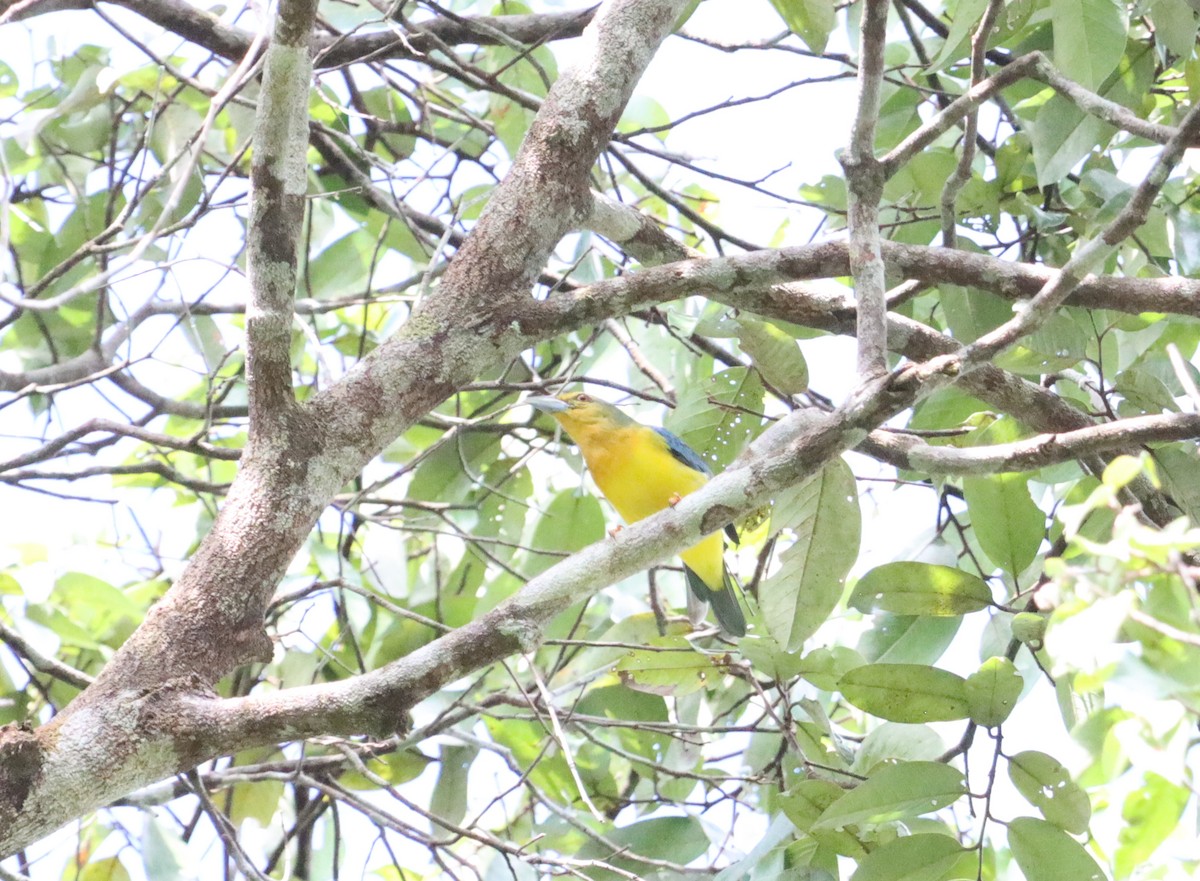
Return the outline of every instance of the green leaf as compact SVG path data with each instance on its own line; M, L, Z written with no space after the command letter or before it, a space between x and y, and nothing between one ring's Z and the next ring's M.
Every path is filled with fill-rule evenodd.
M833 0L770 0L772 5L791 31L801 38L812 51L819 55L824 51L829 36L836 24L835 7Z
M752 634L738 640L739 651L757 673L767 678L785 681L797 675L801 667L802 656L797 653L786 652L776 641L768 635Z
M548 750L546 742L547 730L541 722L532 722L511 718L484 716L484 723L492 739L510 752L514 761L527 775L532 785L537 787L561 801L569 803L578 798L578 787L565 760L557 748Z
M983 550L992 562L1015 577L1025 570L1033 561L1041 545L1046 529L1044 515L1029 493L1027 476L1021 474L1005 473L982 477L969 477L963 479L963 489L974 532Z
M786 794L780 797L780 806L784 813L797 829L803 832L810 832L823 813L833 804L845 795L845 790L828 780L817 779L799 780Z
M1014 616L1010 624L1011 633L1014 638L1036 650L1040 650L1045 636L1048 620L1045 614L1032 612L1022 612Z
M1180 274L1192 276L1200 269L1200 215L1183 207L1179 207L1169 213L1174 235L1174 255L1179 264Z
M1196 14L1186 0L1155 0L1150 8L1150 17L1155 27L1155 39L1162 41L1168 50L1185 60L1194 54L1197 31Z
M798 658L794 673L804 678L822 690L833 691L844 674L855 667L862 666L866 660L851 648L836 646L818 648Z
M1004 369L1036 377L1073 367L1085 357L1089 339L1083 327L1070 315L1058 314L1051 317L1033 333L1023 338L995 359L996 365Z
M957 2L947 4L947 11L951 20L951 25L940 52L931 65L931 69L935 71L943 69L950 61L956 60L969 53L970 48L967 44L976 28L988 4L988 0L957 0Z
M531 543L532 550L538 552L529 554L524 571L530 577L539 574L559 561L560 557L579 550L605 537L605 519L600 503L594 496L573 490L567 490L557 494L545 509L534 530Z
M988 728L1000 725L1008 718L1023 690L1024 682L1012 661L1001 657L992 657L985 661L978 671L967 678L966 687L971 719L980 725Z
M935 617L901 616L883 613L875 615L873 627L861 636L857 650L871 663L895 663L932 664L940 658L953 640L963 619L959 617Z
M671 120L669 115L660 102L647 95L635 94L628 102L617 127L618 131L622 133L635 132L644 129L664 129L653 133L661 140L665 140L668 131L663 127L669 127Z
M140 856L147 878L152 878L156 881L179 881L186 877L193 877L189 871L186 875L182 868L189 863L187 847L179 833L175 827L152 815L145 816L141 842Z
M1030 133L1033 155L1039 187L1045 187L1063 180L1077 164L1094 150L1106 145L1114 129L1096 117L1085 113L1068 100L1056 94L1040 108Z
M656 727L670 722L666 699L660 696L614 684L590 689L575 707L575 713L581 716L595 716L624 723L613 728L624 749L653 763L659 763L668 750L671 739L670 735ZM646 725L642 723L655 723L655 726Z
M228 813L235 826L239 826L244 819L252 818L263 828L269 828L280 807L280 802L283 797L285 788L283 780L262 780L249 783L236 784L232 789L232 798Z
M309 263L306 271L300 281L300 285L306 285L306 295L321 298L333 297L365 292L378 245L373 237L360 230L355 230L321 250Z
M140 622L144 610L118 588L90 574L79 572L66 572L57 579L52 596L73 618L95 629L94 633L98 636L101 625L123 617Z
M659 817L638 821L623 827L604 829L605 843L589 838L576 855L581 859L607 863L618 869L638 875L645 874L650 867L631 856L614 855L609 843L617 846L621 853L627 852L651 859L664 860L685 865L708 851L710 841L700 821L694 817ZM597 881L611 881L628 876L601 869L590 869L588 875Z
M720 676L717 658L697 651L684 637L661 637L651 641L651 649L629 651L616 665L615 669L621 680L627 687L652 694L682 696L696 691L713 683Z
M1063 75L1096 92L1104 81L1115 69L1125 51L1128 22L1125 4L1112 0L1051 0L1050 7L1054 41L1053 61Z
M849 825L880 824L936 811L958 800L966 792L963 774L951 766L937 762L907 762L884 767L872 774L867 780L848 792L824 810L814 825L813 829L838 829Z
M765 381L785 395L797 395L808 389L808 371L807 364L796 340L771 322L754 318L748 315L742 315L737 319L739 345L746 352Z
M1009 776L1017 790L1032 804L1039 809L1047 821L1071 833L1082 834L1087 830L1091 814L1091 806L1087 794L1072 780L1069 772L1056 758L1038 751L1024 751L1012 757L1009 762Z
M500 451L500 445L497 437L480 433L469 433L455 436L427 454L416 469L408 491L409 498L423 501L452 502L462 501L476 482L485 465L495 460Z
M1122 807L1122 818L1125 822L1118 835L1119 842L1114 858L1116 877L1123 878L1129 876L1150 857L1157 848L1177 827L1191 796L1188 787L1170 781L1152 771L1145 774L1145 785L1129 794Z
M940 617L956 616L984 609L992 603L991 591L981 578L957 568L918 562L896 562L876 567L860 579L850 597L849 604L863 612L880 610L899 615L922 615Z
M458 825L466 815L468 803L468 777L471 766L479 752L479 746L463 744L442 744L440 754L440 770L434 787L429 806L430 812L438 818L451 825Z
M936 668L911 664L869 664L849 671L840 681L839 689L850 703L868 713L893 722L925 723L968 718L970 709L965 680L955 674Z
M1008 829L1008 839L1014 858L1028 881L1105 881L1105 876L1095 861L1081 845L1056 826L1039 819L1028 817L1019 817L1010 822Z
M406 158L412 154L416 146L417 139L413 127L412 115L406 103L398 91L389 86L366 90L361 93L363 104L370 115L374 118L371 122L383 143L387 145L393 155L389 158L401 159Z
M968 343L1012 318L1012 308L1009 302L990 292L953 285L940 285L939 290L941 295L939 302L945 314L947 324L957 340ZM951 403L967 406L974 401L954 389L936 393L951 396ZM927 403L923 403L923 410L931 406Z
M372 772L392 785L397 786L410 781L421 775L433 760L416 749L403 749L368 760L367 765ZM341 785L354 790L369 790L376 791L380 788L378 782L356 772L352 771L341 774L338 781Z
M802 483L781 493L775 503L772 527L788 525L795 532L795 542L781 554L781 568L762 582L759 593L759 604L769 632L787 651L796 651L824 622L842 595L845 576L856 561L861 531L861 520L854 477L847 464L839 458Z
M698 383L690 383L679 391L677 407L663 420L666 428L676 434L697 452L714 471L719 471L737 456L750 438L761 428L763 422L750 414L761 411L764 391L757 373L749 368L735 367L717 373Z
M818 842L843 854L859 856L863 855L863 848L853 833L844 829L814 829L815 825L825 810L844 796L845 790L828 780L809 779L800 781L790 788L787 793L778 797L779 808L787 819L799 830L810 835Z
M938 878L952 866L964 852L964 848L951 836L937 833L921 833L900 838L886 843L869 853L859 864L858 868L851 877L851 881L926 881Z
M930 726L885 722L870 731L863 740L856 754L851 770L860 774L867 774L883 762L908 761L934 761L946 751L942 740Z

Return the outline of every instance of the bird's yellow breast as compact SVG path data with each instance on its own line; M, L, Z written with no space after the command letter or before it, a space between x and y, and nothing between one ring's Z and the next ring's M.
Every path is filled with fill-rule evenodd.
M667 507L674 497L687 495L705 484L707 476L687 466L674 457L661 436L645 426L636 425L601 431L572 432L597 486L626 522L635 522Z

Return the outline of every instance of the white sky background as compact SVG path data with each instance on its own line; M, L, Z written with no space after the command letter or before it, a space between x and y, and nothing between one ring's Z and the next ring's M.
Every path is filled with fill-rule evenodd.
M841 173L834 153L847 141L854 105L855 81L798 88L763 103L752 104L688 121L671 132L664 147L699 164L752 180L781 168L768 185L792 197L802 183L816 183L822 175ZM679 39L670 39L655 58L637 91L662 103L671 119L730 98L762 94L797 78L827 76L842 70L841 65L775 52L723 53ZM51 557L41 568L41 584L24 583L33 590L48 590L57 576L69 570L87 571L119 581L129 576L116 551L95 543L100 506L89 516L79 514L79 505L0 485L0 510L21 512L19 517L6 517L6 544L47 544ZM25 25L11 26L0 33L0 57L17 71L23 88L36 79L33 61L47 57L47 44L64 56L86 42L122 48L113 64L121 69L143 65L146 59L87 12L61 12L27 23L35 38L27 40ZM769 243L783 220L794 217L785 239L789 245L806 242L815 230L816 217L736 185L710 179L705 185L721 198L720 224L738 235L762 244ZM707 0L690 20L685 30L727 43L764 39L785 29L767 0ZM1049 733L1062 727L1051 690L1043 687L1021 703L1006 730L1006 753L1044 746ZM934 494L926 490L896 492L869 483L861 488L866 519L884 523L933 523ZM816 340L803 342L816 389L838 400L847 390L852 373L851 340ZM857 573L892 559L920 557L909 529L882 529L877 525L861 556ZM172 532L191 540L193 511L172 512L165 495L155 527L169 543ZM949 662L966 670L973 666L969 654L978 651L981 616L971 616ZM31 433L29 425L16 424L19 406L0 412L0 457L16 449L6 437ZM60 401L65 426L90 418L88 397L63 395ZM139 18L108 7L136 33L151 27ZM986 767L992 745L983 735L975 767ZM570 42L552 44L562 67L570 62ZM846 52L844 27L834 33L829 51ZM97 496L117 497L105 479L93 485ZM113 520L112 535L129 535L131 525ZM0 566L14 561L16 552L0 546ZM956 738L962 726L944 726L948 742ZM73 846L70 828L56 838L61 844ZM71 484L69 490L90 494L87 484ZM345 877L357 877L348 865ZM493 773L482 764L478 773Z

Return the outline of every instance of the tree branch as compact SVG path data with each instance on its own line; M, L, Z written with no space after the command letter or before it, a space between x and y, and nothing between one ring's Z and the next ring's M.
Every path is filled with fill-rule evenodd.
M1109 452L1133 450L1143 444L1176 441L1200 437L1200 414L1171 413L1153 416L1132 417L1063 433L1045 434L1006 444L962 448L930 445L911 435L882 431L872 433L871 440L889 453L888 460L899 467L932 474L961 475L981 475L1034 470L1067 461Z
M380 31L345 36L317 34L311 40L313 51L323 69L340 67L362 60L417 58L441 45L496 45L513 41L527 45L579 36L598 8L594 5L580 10L558 13L497 16L438 17L419 23L409 32L398 35L394 26ZM115 0L112 4L129 10L173 33L223 58L237 62L248 52L255 34L226 24L210 11L197 8L182 0ZM25 0L11 3L5 0L0 17L0 25L62 10L95 8L95 0Z
M279 434L286 429L287 419L295 405L292 388L290 354L298 244L307 187L308 99L312 73L309 39L316 13L316 0L281 0L272 38L266 52L262 86L255 123L253 158L251 168L251 204L247 240L249 299L246 318L246 373L249 396L250 436L252 445L264 433Z
M875 130L879 114L889 0L864 0L862 7L857 109L849 146L841 160L845 173L848 192L848 224L850 239L850 267L858 309L857 343L858 347L857 370L859 377L866 379L886 374L886 284L880 240L879 209L885 178L874 154Z
M270 657L271 645L262 628L263 612L282 574L328 501L373 456L460 385L515 356L521 349L560 330L540 321L525 327L509 318L508 310L532 303L528 287L563 234L590 209L589 173L646 64L685 6L685 0L613 0L596 15L577 55L577 64L554 83L514 163L439 284L436 294L421 302L400 332L300 411L307 430L291 432L245 457L216 522L179 580L111 660L94 685L35 733L0 729L0 854L6 855L76 816L149 782L196 764L213 743L176 726L177 697L199 692L241 662ZM496 651L510 652L527 631L520 627L488 637ZM283 42L298 45L294 32Z

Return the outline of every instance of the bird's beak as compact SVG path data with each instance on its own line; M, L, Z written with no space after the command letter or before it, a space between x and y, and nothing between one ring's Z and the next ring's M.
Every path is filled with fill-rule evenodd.
M569 404L554 397L543 396L527 398L526 403L535 408L544 412L553 413L563 412L569 409Z

